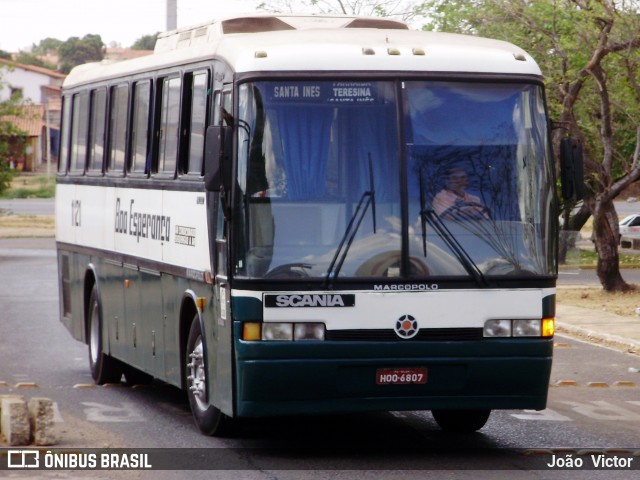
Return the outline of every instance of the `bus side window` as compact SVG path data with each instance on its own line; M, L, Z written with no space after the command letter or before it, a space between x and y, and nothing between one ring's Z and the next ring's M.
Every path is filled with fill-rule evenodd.
M163 78L162 83L161 92L159 132L157 132L158 142L158 173L163 173L175 175L178 150L178 144L180 124L181 82L181 77L174 77L172 78Z
M204 139L207 122L209 79L208 72L197 72L187 75L185 80L187 93L185 95L185 103L183 113L186 117L185 126L185 142L188 148L186 158L188 163L182 167L184 173L196 175L202 175L203 171L204 145Z
M63 174L67 173L69 148L68 149L70 123L71 121L71 96L64 96L63 99L62 118L61 131L61 136L59 150L58 173Z
M75 174L83 174L85 169L87 149L88 121L89 112L88 103L88 93L85 92L73 95L72 119L71 128L71 154L69 172Z
M231 90L226 90L222 92L218 90L214 92L214 115L212 125L221 126L232 126L232 118L231 114L232 106Z
M148 173L150 169L149 146L150 98L151 100L151 83L150 79L134 83L133 96L133 116L131 140L131 148L129 156L128 171L138 173Z
M111 88L111 100L109 114L109 148L108 171L113 173L120 174L124 174L127 123L128 117L128 98L129 96L128 85L119 85Z
M106 88L100 88L91 91L90 98L90 114L91 116L89 130L89 153L87 171L95 173L102 173L105 147L105 132L106 110Z
M232 107L232 102L231 91L227 89L223 91L222 98L222 116L223 126L233 126Z

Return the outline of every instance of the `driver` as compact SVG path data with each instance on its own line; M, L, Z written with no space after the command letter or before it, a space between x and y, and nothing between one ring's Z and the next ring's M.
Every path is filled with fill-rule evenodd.
M456 167L446 171L445 187L439 192L435 196L432 203L435 213L442 218L448 220L480 220L489 219L487 207L482 202L480 198L465 191L468 183L468 177L466 172L463 168Z

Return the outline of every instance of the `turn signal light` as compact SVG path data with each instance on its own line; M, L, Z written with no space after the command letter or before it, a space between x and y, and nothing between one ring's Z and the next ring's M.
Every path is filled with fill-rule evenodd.
M555 332L555 319L553 318L546 318L542 320L542 336L545 337L553 337Z
M243 324L243 328L242 339L246 341L257 341L261 340L261 323L250 323L248 322Z

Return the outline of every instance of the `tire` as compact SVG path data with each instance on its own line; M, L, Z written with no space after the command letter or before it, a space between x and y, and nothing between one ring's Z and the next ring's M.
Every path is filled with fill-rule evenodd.
M486 423L492 410L432 410L432 415L442 430L451 432L472 433L482 428Z
M103 348L103 339L102 337L103 325L99 298L96 286L94 286L91 293L88 308L88 349L91 374L96 384L101 385L107 383L119 383L122 377L123 369L121 362L104 353Z
M206 360L206 345L203 339L199 320L196 315L191 325L187 342L184 367L186 388L192 414L195 424L203 434L212 436L227 437L232 435L235 429L234 421L210 403L210 393L207 386L208 374L208 368Z

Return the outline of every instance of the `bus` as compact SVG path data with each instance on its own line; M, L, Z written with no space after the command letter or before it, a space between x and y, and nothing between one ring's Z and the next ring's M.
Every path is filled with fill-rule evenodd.
M483 38L410 30L404 22L380 18L338 16L252 15L227 18L159 35L153 54L133 60L78 66L65 78L56 201L56 234L61 320L74 338L88 345L89 367L96 383L161 381L186 390L196 427L207 435L230 435L241 418L378 411L430 410L441 429L471 432L483 427L493 409L545 409L552 361L557 269L558 205L555 167L541 71L529 54L510 43ZM571 194L579 164L578 148L571 144L563 150L562 176Z

